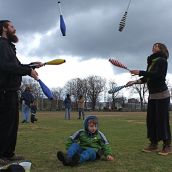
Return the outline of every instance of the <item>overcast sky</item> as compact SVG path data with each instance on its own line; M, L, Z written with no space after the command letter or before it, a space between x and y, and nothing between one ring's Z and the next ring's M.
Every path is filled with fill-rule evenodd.
M146 62L147 56L151 54L152 46L155 42L161 42L166 44L171 55L172 49L172 0L131 0L130 8L129 9L125 28L122 33L118 31L120 21L127 7L129 0L61 0L61 6L67 30L66 31L66 37L62 36L59 26L59 13L57 0L0 0L0 19L8 19L12 21L17 30L17 34L20 40L21 41L17 44L18 52L18 57L21 62L28 62L36 60L45 61L57 58L66 58L66 64L58 66L57 72L53 67L44 67L38 70L41 74L41 78L46 78L47 82L51 82L53 87L55 87L56 82L64 84L67 79L74 78L88 74L98 74L102 72L105 76L110 75L114 75L117 82L120 80L119 76L124 76L126 71L115 67L109 64L108 60L110 57L115 58L122 62L132 69L139 69L144 70L146 67ZM172 74L172 61L170 55L168 73ZM52 81L49 79L56 76L56 80ZM63 74L63 79L59 77ZM70 69L70 73L66 71Z

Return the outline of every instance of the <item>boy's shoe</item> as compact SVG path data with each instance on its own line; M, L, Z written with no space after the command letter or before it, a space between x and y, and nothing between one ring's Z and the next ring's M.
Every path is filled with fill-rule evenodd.
M26 123L26 120L24 120L20 123Z
M66 154L62 153L64 152L59 151L58 150L57 155L58 160L62 162L64 166L70 165L70 164L72 160L72 159L67 157Z
M77 153L73 155L72 160L69 164L71 166L75 166L79 164L80 157L81 156Z
M31 123L34 123L34 117L35 116L31 115Z
M65 154L63 152L59 151L57 153L57 157L59 161L64 162L65 160Z
M157 152L158 150L158 146L155 144L150 144L150 145L142 150L144 152L148 153L153 152Z
M60 159L58 160L62 162L64 166L73 166L77 165L80 159L80 158L79 154L74 154L74 156L72 158L68 157L67 156L67 155L60 151L57 152L57 158Z
M171 153L172 153L172 150L171 145L165 145L164 144L163 149L157 154L165 156Z

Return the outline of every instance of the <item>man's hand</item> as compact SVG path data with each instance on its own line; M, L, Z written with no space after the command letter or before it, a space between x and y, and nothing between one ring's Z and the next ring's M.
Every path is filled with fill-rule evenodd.
M38 80L38 73L33 69L31 69L31 77L32 77L36 80Z
M30 63L30 66L36 68L38 68L44 66L44 63L40 62L34 62Z

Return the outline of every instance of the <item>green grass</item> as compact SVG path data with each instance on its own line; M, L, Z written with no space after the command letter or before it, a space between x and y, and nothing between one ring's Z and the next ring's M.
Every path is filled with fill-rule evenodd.
M65 151L65 147L64 144L69 135L82 127L83 121L81 120L77 120L77 112L72 112L72 120L64 120L64 112L38 112L38 121L34 124L21 124L20 122L19 128L17 144L16 151L19 154L24 155L27 159L32 161L32 167L31 172L94 172L162 172L171 172L171 162L172 154L165 157L161 156L156 153L144 153L140 151L149 143L146 137L146 125L145 123L146 113L136 112L92 112L91 114L97 115L99 119L99 128L106 136L109 141L112 148L115 160L110 162L103 159L93 162L85 163L80 165L76 167L68 167L62 165L62 163L57 160L56 156L56 152L60 150ZM161 148L162 144L161 142L159 146Z

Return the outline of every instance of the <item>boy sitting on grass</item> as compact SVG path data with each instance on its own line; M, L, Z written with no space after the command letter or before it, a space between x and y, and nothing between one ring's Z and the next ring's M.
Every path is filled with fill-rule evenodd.
M84 129L81 129L77 131L72 135L69 137L66 144L67 152L66 154L60 151L57 152L57 158L66 166L74 166L87 161L93 161L97 159L100 159L101 155L105 155L106 159L110 161L114 160L114 157L112 156L112 152L108 142L104 134L98 130L98 120L96 116L89 116L85 119L84 124Z

